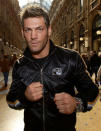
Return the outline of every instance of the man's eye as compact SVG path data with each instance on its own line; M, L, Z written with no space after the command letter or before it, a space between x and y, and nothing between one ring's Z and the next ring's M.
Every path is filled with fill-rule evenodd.
M40 31L43 31L43 28L39 28L36 30Z
M24 29L24 31L27 33L32 31L29 29Z

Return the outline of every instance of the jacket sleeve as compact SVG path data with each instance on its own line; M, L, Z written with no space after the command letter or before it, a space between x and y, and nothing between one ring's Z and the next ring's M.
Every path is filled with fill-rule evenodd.
M97 81L100 82L101 76L101 66L100 66L97 73Z
M12 81L11 86L8 93L6 97L7 102L9 106L10 107L14 109L21 109L26 108L29 104L30 106L31 102L27 100L24 94L25 92L26 86L22 83L18 74L17 75L17 70L19 66L19 64L20 63L16 62L13 69L12 76Z
M81 55L77 54L75 60L75 67L74 67L75 69L73 77L74 75L74 79L73 79L75 83L76 87L76 88L78 92L76 96L77 97L81 98L83 100L84 106L85 107L84 110L85 112L87 109L87 103L90 102L94 102L96 99L98 95L99 91L97 86L92 80L86 68L86 66L84 62L80 56Z

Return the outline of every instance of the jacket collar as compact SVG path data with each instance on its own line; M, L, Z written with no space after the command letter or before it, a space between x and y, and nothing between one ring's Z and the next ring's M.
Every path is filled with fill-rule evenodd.
M31 59L34 59L32 56L31 52L28 46L27 46L23 54L25 56ZM51 56L53 53L54 55L54 53L56 49L56 47L50 39L50 48L49 55L47 57Z

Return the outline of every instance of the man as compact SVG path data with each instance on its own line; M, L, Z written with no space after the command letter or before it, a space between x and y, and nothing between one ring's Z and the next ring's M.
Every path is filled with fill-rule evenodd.
M100 88L101 84L101 64L100 66L97 73L97 82Z
M97 72L101 64L100 58L96 52L97 51L90 51L90 58L89 62L90 66L90 75L92 76L94 72L96 77L97 77Z
M48 16L46 12L40 8L32 6L28 6L20 12L22 27L22 33L27 43L27 48L25 49L24 56L17 61L14 66L13 73L13 81L9 92L7 96L7 101L10 107L16 109L20 108L24 108L24 120L25 124L24 131L75 131L76 115L76 111L83 111L83 112L87 111L87 102L91 102L95 100L98 94L98 89L92 81L88 75L86 68L81 58L77 52L71 50L65 49L55 46L51 40L50 41L51 29L50 24ZM78 93L75 95L75 86Z
M96 52L97 51L92 51L94 50L90 51L90 56L89 63L89 67L90 71L89 69L90 75L94 80L96 84L98 84L97 81L97 73L99 68L101 64L101 62L100 58Z
M0 90L1 91L7 89L8 81L9 74L10 66L10 60L9 60L7 55L4 55L3 58L0 63L1 72L3 73L4 79L4 85Z

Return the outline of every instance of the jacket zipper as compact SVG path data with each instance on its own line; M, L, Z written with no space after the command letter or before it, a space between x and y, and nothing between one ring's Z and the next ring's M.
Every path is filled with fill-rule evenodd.
M44 92L45 94L44 89L44 85L43 87L43 131L45 131L45 99ZM43 85L43 68L41 68L41 82Z
M44 95L45 97L44 93L45 95L44 86L43 89L43 131L45 131L45 98ZM43 84L43 67L42 66L40 71L41 73L41 84ZM34 62L32 60L25 56L29 61ZM40 67L37 63L36 64Z

